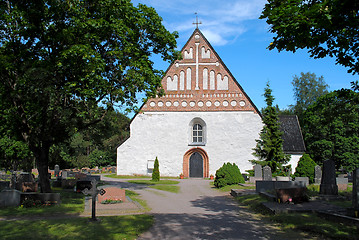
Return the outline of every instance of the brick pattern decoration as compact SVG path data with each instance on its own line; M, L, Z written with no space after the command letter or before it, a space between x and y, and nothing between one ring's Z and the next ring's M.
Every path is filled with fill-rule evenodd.
M162 85L165 91L165 96L150 99L143 105L141 110L147 112L175 111L177 112L200 111L253 111L259 114L258 110L227 68L208 41L198 29L196 29L182 50L183 59L175 61L168 69L162 81ZM213 72L214 78L212 81L209 74ZM223 79L228 80L228 85L222 82ZM203 76L203 71L207 71L207 77ZM190 77L188 74L188 69L190 69ZM191 54L191 58L185 57ZM167 81L169 77L171 81ZM187 78L190 78L190 83Z
M209 176L209 159L207 154L205 150L199 147L197 147L189 150L184 154L183 161L183 173L184 177L189 177L189 161L190 157L193 153L197 152L202 155L203 161L203 176L204 178L208 178Z

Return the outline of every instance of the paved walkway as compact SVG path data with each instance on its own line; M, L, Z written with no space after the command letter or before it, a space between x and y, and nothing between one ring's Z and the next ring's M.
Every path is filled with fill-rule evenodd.
M211 188L208 180L198 179L188 179L180 180L180 193L170 193L140 186L135 186L117 179L111 179L104 177L102 179L106 181L111 181L111 184L117 185L134 190L139 193L152 209L150 213L154 215L155 219L155 224L149 231L143 234L138 238L139 240L152 239L289 239L285 236L276 229L256 218L245 208L240 208L229 194L220 192Z

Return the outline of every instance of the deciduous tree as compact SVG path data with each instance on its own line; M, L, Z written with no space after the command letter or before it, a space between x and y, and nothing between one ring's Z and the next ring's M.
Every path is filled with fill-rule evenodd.
M312 156L314 161L320 164L325 160L330 159L335 161L337 169L343 168L349 172L358 167L359 167L359 93L346 89L335 91L321 97L305 111L304 116L303 127L305 131L304 137L309 154Z
M318 58L331 57L335 58L337 64L347 67L348 71L358 75L359 71L359 56L358 52L359 46L358 36L359 32L359 2L351 0L268 0L260 18L265 19L270 26L270 32L275 34L272 41L269 46L270 50L275 49L295 52L299 49L308 49L311 57Z
M294 108L294 112L298 117L302 124L302 117L303 113L307 108L309 106L315 102L317 98L323 95L328 93L329 86L325 82L323 76L318 77L313 73L309 72L305 73L301 72L300 76L295 75L292 82L294 94L295 104L293 107Z
M29 147L35 158L40 177L40 184L42 192L51 192L50 184L47 176L50 147L67 139L73 129L82 130L102 120L108 109L112 109L115 104L132 106L136 99L136 92L146 92L148 96L161 95L160 85L163 72L155 69L150 58L152 54L157 54L167 61L172 61L178 57L178 53L175 49L177 33L168 33L154 9L141 4L136 7L128 0L62 0L35 1L17 0L0 1L0 111L5 123L13 131L6 133L21 138ZM98 109L99 104L104 107Z

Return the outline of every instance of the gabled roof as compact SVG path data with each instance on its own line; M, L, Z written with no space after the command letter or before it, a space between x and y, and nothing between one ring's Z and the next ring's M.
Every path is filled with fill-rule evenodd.
M283 141L283 149L285 153L304 153L306 150L300 126L298 119L296 115L279 115L280 129L283 133L282 137Z
M149 99L140 109L145 112L172 111L180 112L199 111L251 111L260 114L257 108L239 84L211 45L199 29L196 28L187 42L184 46L181 51L183 59L176 61L169 66L162 81L162 85L165 91L165 96Z

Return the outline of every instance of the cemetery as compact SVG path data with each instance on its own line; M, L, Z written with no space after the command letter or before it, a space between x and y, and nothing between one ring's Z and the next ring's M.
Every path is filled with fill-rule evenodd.
M358 176L359 169L354 170L351 175L346 175L342 174L336 176L334 161L328 160L323 162L323 169L319 165L315 166L315 174L314 181L311 185L308 177L272 177L271 169L268 166L262 167L258 164L254 166L254 176L250 178L248 186L252 185L255 186L255 190L249 194L258 194L268 200L261 203L261 205L273 214L292 213L305 213L303 212L314 213L320 217L334 221L353 225L359 228L358 203ZM232 189L230 194L236 198L247 191Z

